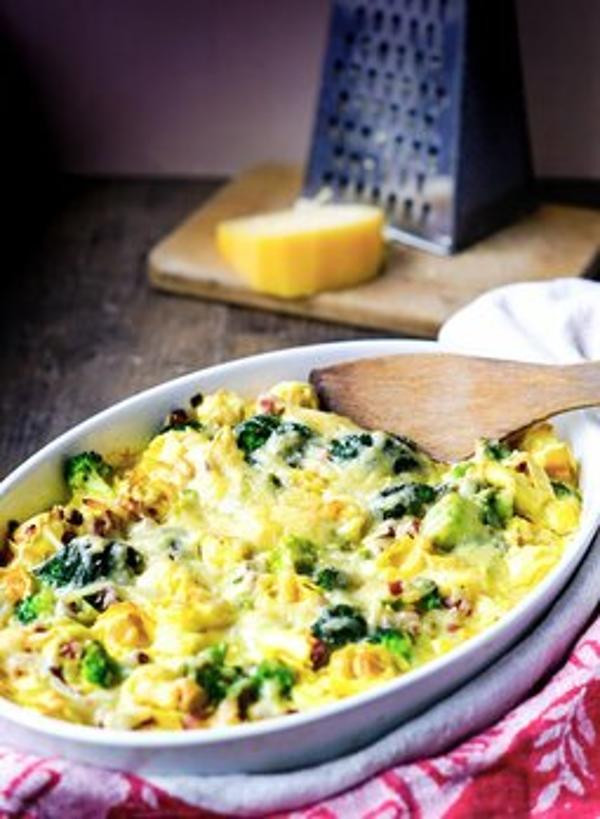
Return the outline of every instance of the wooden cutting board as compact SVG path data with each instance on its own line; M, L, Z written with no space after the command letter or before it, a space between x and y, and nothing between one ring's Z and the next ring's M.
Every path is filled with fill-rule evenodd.
M223 219L287 207L299 196L302 174L299 167L271 164L253 168L222 187L218 192L152 249L149 255L149 277L154 286L168 291L281 312L420 336L434 336L442 323L457 309L488 289L514 282L549 279L561 276L591 275L596 270L600 248L600 211L546 204L526 218L454 256L441 257L397 245L391 247L384 274L371 282L346 290L322 293L307 299L283 300L250 291L218 254L214 241L215 226Z

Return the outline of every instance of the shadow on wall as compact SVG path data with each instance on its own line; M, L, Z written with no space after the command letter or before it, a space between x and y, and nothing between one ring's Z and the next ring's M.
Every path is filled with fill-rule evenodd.
M3 114L2 140L3 172L3 191L5 200L3 242L4 260L0 274L7 281L2 284L18 283L17 268L31 248L33 237L38 234L55 202L59 188L58 179L58 154L39 89L15 47L4 38L0 43L0 96ZM3 289L3 306L7 309L4 301L5 289Z
M93 173L185 175L227 173L266 158L301 162L307 153L326 34L329 0L103 0L95 3L78 0L0 0L0 18L44 98L65 168L73 172ZM518 12L535 170L539 176L600 177L600 1L594 0L515 0Z

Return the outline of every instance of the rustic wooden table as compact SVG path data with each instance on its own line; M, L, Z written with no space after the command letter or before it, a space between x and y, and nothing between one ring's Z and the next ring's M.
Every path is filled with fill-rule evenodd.
M70 181L61 202L45 225L26 238L12 269L4 274L0 331L0 473L1 477L46 442L84 418L133 393L182 373L240 356L294 345L382 335L377 333L167 295L151 290L146 281L146 253L152 245L219 185L214 181Z

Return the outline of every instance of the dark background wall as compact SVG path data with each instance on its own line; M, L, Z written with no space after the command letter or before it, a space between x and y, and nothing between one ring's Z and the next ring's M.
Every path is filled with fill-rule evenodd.
M34 0L0 0L0 24L28 85L23 86L41 108L49 131L39 130L55 147L61 166L71 172L180 175L229 172L263 159L301 160L306 153L325 38L328 0ZM600 177L600 0L517 0L535 167L540 176Z

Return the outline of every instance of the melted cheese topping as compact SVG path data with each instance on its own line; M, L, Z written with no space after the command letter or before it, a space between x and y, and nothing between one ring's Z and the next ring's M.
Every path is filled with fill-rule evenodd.
M189 410L177 410L141 454L113 459L112 471L96 456L82 456L99 469L67 467L73 493L69 501L12 528L7 547L12 558L0 572L0 694L52 717L103 727L130 729L202 728L312 709L382 683L436 658L492 625L534 588L557 562L580 516L577 468L568 445L558 440L549 424L531 428L512 447L480 441L473 459L451 466L433 462L403 438L360 429L345 418L319 411L309 385L283 382L257 400L247 401L227 390L192 400Z

